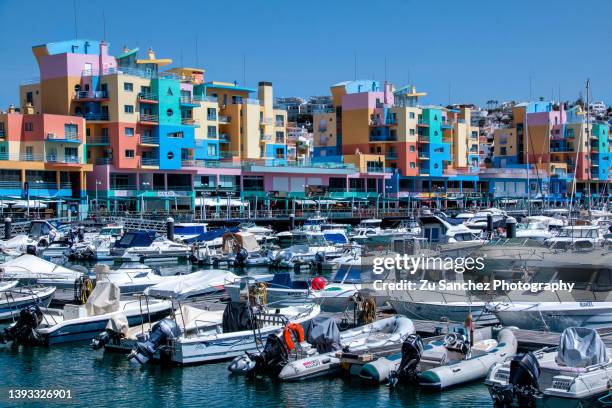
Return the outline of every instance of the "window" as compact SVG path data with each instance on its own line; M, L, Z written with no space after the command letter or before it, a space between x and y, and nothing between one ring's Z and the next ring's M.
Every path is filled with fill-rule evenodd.
M173 115L173 110L169 108L170 109L167 109L166 113L168 117L174 116Z
M26 152L26 160L31 161L33 160L33 146L26 146L25 150Z
M281 132L276 132L276 143L284 143L284 132L280 131Z
M276 148L276 151L275 156L277 159L281 159L285 157L285 152L284 148Z
M414 169L415 167L415 163L414 162L410 162L410 168Z
M65 124L64 126L64 130L66 139L73 139L77 138L78 132L78 125L74 124Z
M134 128L128 127L127 126L124 130L125 136L130 137L134 136Z
M33 93L31 92L27 92L26 95L26 103L29 104L33 104Z
M124 105L124 113L128 114L132 114L134 113L134 109L133 105Z
M216 109L214 108L207 108L207 116L209 120L216 120Z
M124 82L124 91L129 92L133 92L133 83L128 82Z
M208 132L207 130L208 138L217 138L217 130L216 126L208 126Z
M171 151L170 150L167 154L167 156L168 160L172 160L174 157L174 153Z
M500 155L505 156L507 155L507 148L504 146L500 148Z
M31 122L26 122L24 125L25 131L33 131L33 123Z
M169 138L175 138L182 139L184 136L182 131L178 132L176 132L168 133L167 136Z
M415 135L416 131L415 133L415 129L410 129L409 132L410 135Z
M217 156L217 145L213 144L208 144L207 147L207 152L208 156Z
M411 144L410 148L410 152L415 152L415 146L412 146Z
M128 158L134 158L135 156L134 150L130 149L126 149L125 152L125 157Z
M414 119L415 117L415 113L413 112L409 112L409 117L410 119Z

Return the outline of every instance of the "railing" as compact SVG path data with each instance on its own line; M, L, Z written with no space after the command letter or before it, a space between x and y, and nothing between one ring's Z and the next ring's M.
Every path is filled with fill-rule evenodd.
M397 141L397 136L385 135L372 135L371 133L369 141Z
M272 141L272 135L267 135L261 134L260 136L260 140L263 141Z
M108 144L110 143L108 135L104 135L100 136L87 136L85 141L89 144Z
M77 156L67 156L61 157L56 155L50 154L49 153L46 157L46 161L52 163L60 163L75 164L79 164L81 161L79 157Z
M75 115L77 116L81 116L85 118L86 120L91 121L108 121L109 119L109 114L107 113L87 113L80 115Z
M248 98L246 98L242 100L242 103L256 105L260 105L260 100L258 99Z
M377 166L367 166L367 172L370 173L384 173L385 171L385 169L381 167Z
M260 121L261 124L271 124L273 123L273 119L269 117L264 117L266 118L261 118Z
M284 144L285 142L284 137L281 137L277 136L276 139L276 143L279 144Z
M183 125L198 126L199 126L199 122L196 119L192 118L181 118L181 122Z
M146 166L159 166L159 159L155 158L142 158L141 156L141 165Z
M154 135L141 135L141 144L149 144L158 145L159 143L159 137Z
M392 152L387 152L385 157L388 159L392 160L397 159L398 156L396 151L390 151Z
M78 137L78 133L74 132L68 132L63 135L59 135L54 133L48 133L45 135L45 139L51 141L74 141L78 142L79 141Z
M76 99L107 99L108 97L108 92L106 91L78 91L74 93L73 98Z
M111 183L110 185L110 189L115 190L137 190L137 186L136 185L128 184L117 184Z
M217 102L217 98L212 96L197 95L193 95L193 100L198 101L213 102Z
M199 101L195 100L194 98L190 97L182 96L184 97L180 97L180 103L190 105L199 104Z
M219 141L222 143L229 143L229 136L226 134L220 134L219 137Z
M41 154L29 154L25 153L17 154L4 153L0 153L0 160L19 161L33 161L42 162L43 160L43 155Z
M98 165L107 165L112 164L113 159L111 158L98 158L95 160L95 164Z
M6 136L6 134L5 130L0 130L0 138L2 138Z
M157 95L152 94L154 93L148 92L142 92L138 93L138 99L141 100L157 101L158 99Z
M146 122L157 123L159 120L158 115L146 114L141 113L139 119L140 122Z

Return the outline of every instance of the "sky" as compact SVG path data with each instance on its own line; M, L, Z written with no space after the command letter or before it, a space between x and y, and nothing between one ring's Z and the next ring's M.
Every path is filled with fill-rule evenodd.
M110 43L112 54L118 55L124 46L141 48L141 56L152 46L158 58L172 58L175 66L199 66L205 69L207 80L234 81L255 87L258 81L272 81L275 96L303 96L329 94L330 85L345 80L360 79L388 80L399 87L409 83L428 93L425 103L483 103L491 99L499 101L536 99L575 100L584 90L586 79L590 77L593 99L612 103L612 1L523 0L501 1L328 0L285 1L275 0L192 1L84 0L39 0L35 2L0 0L0 111L10 104L18 105L18 88L20 81L38 77L38 69L30 48L34 45L78 38L104 39Z

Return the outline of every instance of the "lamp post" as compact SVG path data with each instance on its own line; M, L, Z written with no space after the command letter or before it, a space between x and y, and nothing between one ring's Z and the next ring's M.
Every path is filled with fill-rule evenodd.
M39 186L37 187L43 187L40 185L44 183L43 180L39 180L41 179L33 181ZM38 205L36 207L38 216L40 217L40 200L38 200ZM29 196L28 198L28 208L29 206Z
M230 217L231 205L231 197L233 196L233 192L229 191L228 193L227 191L227 219L231 218Z
M376 203L376 216L378 219L379 215L379 208L380 198L382 193L378 193Z
M99 211L98 192L98 186L101 185L101 180L100 182L97 178L95 181L95 197L96 211L96 215L98 215Z
M209 193L206 191L202 191L201 196L201 206L200 210L201 212L201 219L205 220L206 218L206 207L205 209L206 197L207 197ZM207 183L203 185L203 189L205 190L208 188L208 184Z
M146 192L147 191L143 191L140 195L141 205L140 211L141 217L142 219L143 214L145 211L145 203L144 196ZM151 184L150 182L145 181L141 183L143 190L147 190L148 188Z

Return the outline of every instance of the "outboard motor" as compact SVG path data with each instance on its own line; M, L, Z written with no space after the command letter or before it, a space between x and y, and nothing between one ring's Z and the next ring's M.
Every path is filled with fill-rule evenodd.
M322 274L323 263L325 262L325 255L323 252L319 251L314 256L314 267L315 269L317 274Z
M39 345L44 343L44 339L36 332L36 329L43 320L43 315L40 309L37 305L31 305L21 310L17 321L12 325L0 332L0 343L5 343L11 341L18 344L29 345Z
M274 334L269 334L263 351L259 355L249 356L255 361L255 368L249 372L250 375L261 374L267 374L276 378L288 361L289 355L287 347L281 338Z
M405 339L402 345L402 356L400 365L397 371L394 371L389 374L389 382L390 386L395 386L399 381L413 383L416 381L418 373L418 366L424 349L423 342L420 336L415 334L411 334Z
M172 319L168 318L164 318L153 326L147 340L142 342L138 342L135 348L128 357L128 360L135 360L142 365L146 364L154 355L159 350L163 347L168 340L173 340L180 336L180 330L176 322Z
M244 247L240 247L235 256L235 262L239 265L244 265L248 257L248 252Z
M512 404L515 399L520 407L536 407L536 398L540 393L538 385L538 379L540 375L540 367L536 357L532 352L517 355L510 361L510 374L508 384L504 386L498 385L492 388L491 393L495 406L507 406Z

